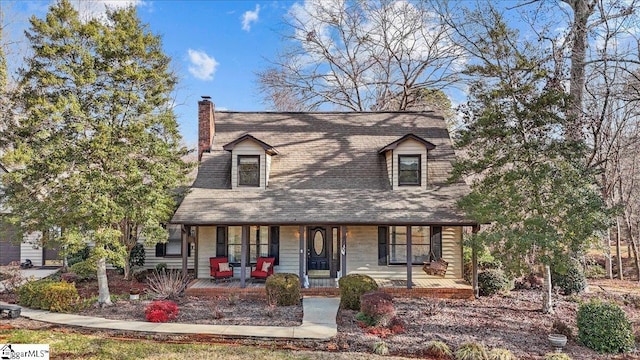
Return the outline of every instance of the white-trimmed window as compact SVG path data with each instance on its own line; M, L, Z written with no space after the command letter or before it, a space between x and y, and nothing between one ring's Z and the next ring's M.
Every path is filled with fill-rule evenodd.
M260 155L238 155L237 160L237 166L238 186L249 186L260 187Z
M398 155L398 186L421 186L421 155L415 155Z

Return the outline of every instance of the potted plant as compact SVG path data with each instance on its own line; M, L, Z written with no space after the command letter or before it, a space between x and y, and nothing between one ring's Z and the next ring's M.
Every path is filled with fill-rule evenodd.
M130 300L139 300L140 293L140 289L136 288L131 288L130 291Z

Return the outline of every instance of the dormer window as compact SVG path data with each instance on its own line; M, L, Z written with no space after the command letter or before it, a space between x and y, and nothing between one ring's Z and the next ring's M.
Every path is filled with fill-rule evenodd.
M398 171L399 169L398 184L400 186L421 186L421 155L398 155Z
M231 152L232 156L231 171L231 188L234 189L241 187L245 189L252 188L265 190L269 183L269 175L271 164L271 157L279 153L274 147L261 140L256 138L249 134L244 134L237 139L223 146L223 149Z
M379 153L385 156L387 172L392 189L425 189L429 187L428 180L428 167L429 151L435 149L435 144L413 134L407 134L391 143L379 150Z
M260 155L238 155L237 159L238 159L237 169L238 173L238 186L252 186L256 187L260 186Z

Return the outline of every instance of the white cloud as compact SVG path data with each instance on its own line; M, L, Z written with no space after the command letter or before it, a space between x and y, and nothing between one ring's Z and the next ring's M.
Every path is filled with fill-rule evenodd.
M201 80L208 81L213 80L213 76L219 64L213 57L209 56L206 52L188 49L188 56L190 64L188 71L196 78Z
M247 11L243 14L242 19L242 29L248 32L251 28L251 24L257 22L259 18L260 5L256 5L256 7L254 11Z

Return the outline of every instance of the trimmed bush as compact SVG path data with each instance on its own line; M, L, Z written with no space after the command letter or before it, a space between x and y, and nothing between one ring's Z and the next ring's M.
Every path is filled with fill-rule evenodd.
M590 348L600 353L616 353L625 352L630 350L635 346L632 326L625 312L617 305L613 303L605 303L593 300L580 306L577 315L578 337L581 343Z
M425 355L439 359L450 359L453 357L453 353L450 348L447 344L441 341L430 341L425 345L424 354Z
M488 354L485 348L482 344L474 343L465 343L458 348L455 353L455 360L489 360Z
M42 279L36 281L30 282L20 287L17 292L18 296L18 303L23 306L38 309L60 312L68 311L72 309L74 305L78 302L79 298L77 291L73 283L61 282L55 282L48 279Z
M42 295L44 287L53 281L47 279L37 280L38 281L29 282L21 286L17 289L18 303L23 306L31 308L40 309L43 300Z
M497 348L490 350L488 354L489 360L517 360L517 358L512 353L512 352L507 349Z
M179 311L177 304L175 302L167 300L162 300L158 301L154 301L148 305L145 311L146 319L151 322L166 322L177 318Z
M47 306L46 310L57 312L66 312L72 310L75 305L79 300L79 296L75 284L66 282L58 282L54 283L51 283L43 287L43 305Z
M567 354L561 353L548 353L544 355L544 360L572 360Z
M143 244L139 243L138 243L131 249L130 253L129 262L130 268L136 267L140 267L144 266L146 259L146 255Z
M79 281L97 279L97 265L95 261L89 260L85 260L74 264L69 267L69 270L77 275Z
M583 292L587 285L586 280L582 266L578 260L572 260L560 269L556 268L552 271L552 285L561 289L565 295L577 294Z
M508 291L510 286L510 282L502 270L498 269L491 269L482 271L478 274L478 278L479 296L491 296L501 292Z
M270 304L274 304L280 306L288 306L300 304L301 292L300 294L301 283L298 275L290 273L276 273L266 278L265 286L268 300Z
M368 318L372 319L375 325L386 326L388 325L395 314L395 309L393 303L393 297L389 294L378 291L366 293L360 297L360 311Z
M372 291L378 290L378 286L374 279L366 275L360 274L350 274L340 278L339 283L340 293L341 299L340 304L344 309L360 310L360 297L365 293Z

